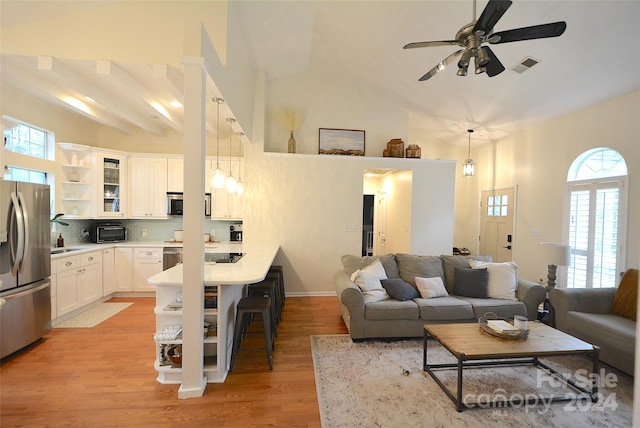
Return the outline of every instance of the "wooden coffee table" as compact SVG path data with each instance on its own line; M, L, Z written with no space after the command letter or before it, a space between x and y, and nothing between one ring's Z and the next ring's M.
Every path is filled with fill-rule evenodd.
M516 365L532 364L537 367L547 370L551 375L563 380L583 394L569 397L565 395L554 397L531 397L520 402L521 406L542 403L569 401L587 396L593 402L597 401L599 362L599 348L539 322L529 322L530 331L526 340L505 339L493 336L483 331L477 323L437 324L425 324L424 329L424 344L423 367L453 402L459 412L467 408L484 407L500 407L512 405L511 400L496 400L487 403L467 402L462 400L464 368L472 367ZM540 361L540 357L577 355L584 354L591 356L593 361L592 386L590 390L560 376L557 371ZM457 359L457 363L437 364L429 364L427 353L427 337L432 337L449 351ZM453 369L457 367L457 393L453 394L434 373L434 369Z

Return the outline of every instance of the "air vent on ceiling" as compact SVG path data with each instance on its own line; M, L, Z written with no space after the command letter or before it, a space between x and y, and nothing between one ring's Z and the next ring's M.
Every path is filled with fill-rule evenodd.
M511 68L514 71L519 73L523 73L524 71L528 70L540 62L540 61L531 57L526 57L517 64Z

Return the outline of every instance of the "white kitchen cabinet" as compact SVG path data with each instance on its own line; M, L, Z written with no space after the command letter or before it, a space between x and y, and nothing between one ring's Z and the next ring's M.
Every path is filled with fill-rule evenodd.
M103 279L102 278L103 285L102 297L108 296L115 291L115 248L109 248L102 250L102 259L103 273L102 271Z
M166 218L167 166L167 157L146 157L130 156L129 169L131 178L130 182L131 208L130 213L132 218Z
M167 192L184 192L184 162L183 158L167 158Z
M59 317L85 305L94 302L102 297L102 251L93 251L88 253L59 258L54 261L55 265L56 299L57 306L56 315Z
M103 218L124 218L127 214L127 205L128 199L126 190L127 188L127 154L119 152L99 151L94 153L93 160L96 176L97 201L96 206L96 216Z
M115 267L114 270L115 286L114 291L119 292L131 292L133 289L132 283L133 261L133 249L125 247L116 247L114 253L114 263Z
M139 292L155 292L155 287L147 283L148 278L163 271L163 259L162 248L134 248L134 254L133 291Z

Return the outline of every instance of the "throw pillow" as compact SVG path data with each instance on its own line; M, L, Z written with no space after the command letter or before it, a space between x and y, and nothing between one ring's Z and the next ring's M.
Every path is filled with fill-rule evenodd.
M411 284L415 284L415 277L428 278L439 277L444 278L444 275L441 258L437 256L422 256L398 253L400 254L396 254L396 260L398 265L400 276L402 279Z
M380 260L389 278L398 278L400 277L396 261L395 254L385 254L387 255L375 256L367 256L345 255L340 258L344 267L344 271L347 275L351 276L356 270L361 269L371 264L376 260Z
M617 315L636 321L637 317L637 298L639 271L636 269L628 269L623 276L617 289L611 309L611 313Z
M375 260L373 263L361 269L361 271L365 272L369 272L375 274L379 280L387 279L387 276L384 268L380 260Z
M474 269L488 268L488 284L487 293L489 298L516 300L515 293L517 286L517 265L513 262L492 263L473 260L469 260L470 267Z
M408 300L415 298L420 297L418 290L403 280L399 278L395 278L393 279L385 279L381 281L383 287L391 297L397 300L403 301Z
M450 293L454 293L455 277L455 268L470 268L469 261L471 259L479 261L493 262L491 255L440 255L443 263L444 278L445 286Z
M365 303L379 301L388 299L389 296L383 287L378 277L375 273L358 270L352 274L351 279L361 290L363 294Z
M444 297L449 295L444 285L443 281L441 277L424 278L420 277L415 277L416 285L420 293L421 297L426 299L440 297Z
M455 277L454 294L461 296L479 298L488 298L488 269L486 268L477 269L465 268L455 268Z

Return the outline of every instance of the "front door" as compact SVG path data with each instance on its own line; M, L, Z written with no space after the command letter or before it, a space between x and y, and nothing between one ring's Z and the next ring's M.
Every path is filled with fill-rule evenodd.
M513 257L512 251L515 240L514 232L515 188L496 189L482 191L481 206L480 243L480 254L487 255L491 255L495 262L499 262L512 261Z

